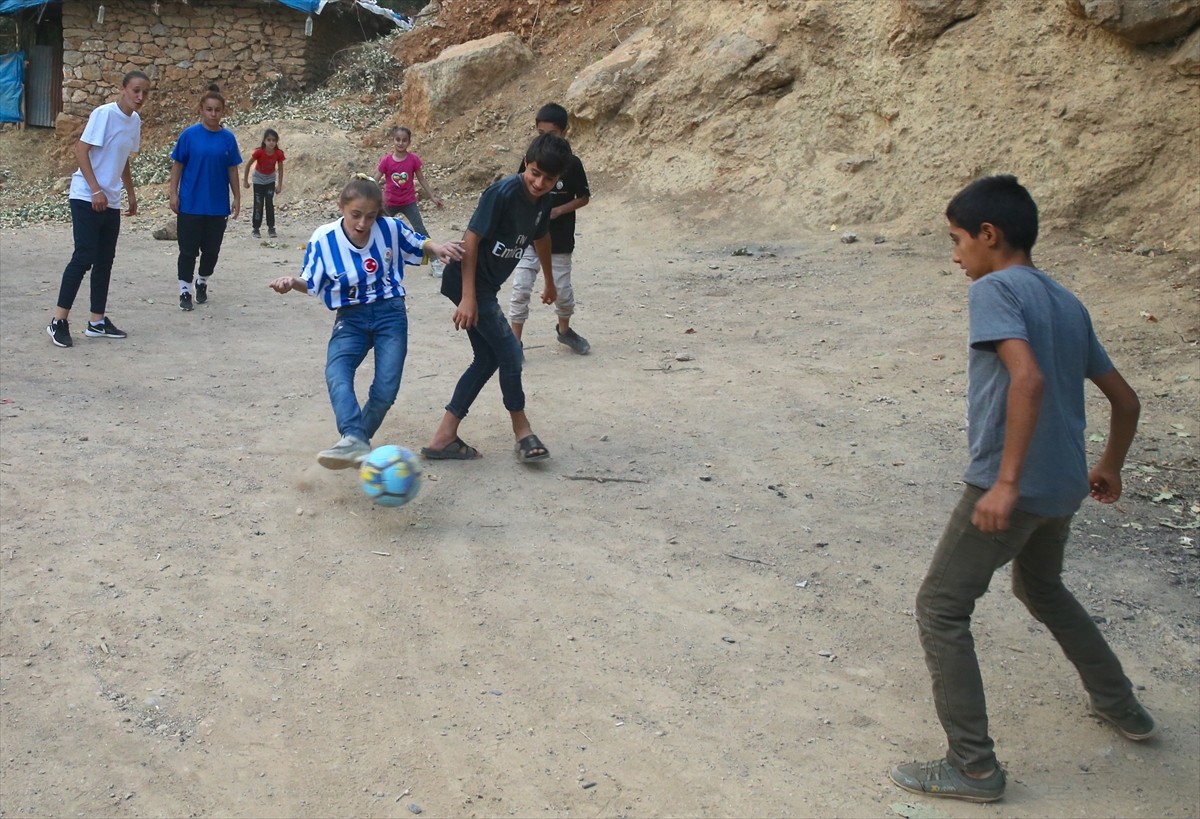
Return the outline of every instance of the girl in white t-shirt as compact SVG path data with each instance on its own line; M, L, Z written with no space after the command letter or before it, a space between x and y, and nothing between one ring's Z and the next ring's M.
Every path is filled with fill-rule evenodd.
M68 316L85 273L91 268L91 316L84 335L94 338L124 339L126 335L104 314L120 225L122 190L128 192L128 216L137 215L137 202L128 157L140 149L141 118L138 113L149 92L150 79L144 72L135 70L124 75L119 101L99 106L93 111L74 151L79 167L72 177L69 198L73 224L74 252L63 273L57 304L46 332L58 347L72 347Z

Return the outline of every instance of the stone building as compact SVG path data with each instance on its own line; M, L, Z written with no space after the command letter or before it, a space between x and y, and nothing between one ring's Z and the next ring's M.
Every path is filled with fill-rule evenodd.
M308 0L62 0L58 3L29 0L0 0L0 11L14 16L18 50L26 53L25 118L28 125L52 127L86 118L95 105L114 99L124 73L138 68L152 79L155 103L170 108L190 107L210 83L218 83L230 101L252 104L252 95L277 85L290 89L308 87L325 79L331 70L331 59L337 51L391 28L387 19L361 12L353 3L330 2L321 14L308 15L302 9L319 5Z

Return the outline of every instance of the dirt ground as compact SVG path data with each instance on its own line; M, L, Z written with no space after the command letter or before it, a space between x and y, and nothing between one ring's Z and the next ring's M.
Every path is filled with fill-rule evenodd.
M839 232L699 230L649 201L629 202L598 178L600 194L580 216L575 325L594 347L585 359L556 344L545 307L526 332L529 414L554 457L539 467L517 465L497 387L489 385L462 431L487 457L475 463L428 464L421 495L401 510L372 506L351 473L322 470L314 455L337 438L321 375L331 316L313 299L272 294L265 282L298 269L305 238L328 214L294 207L281 217L279 242L251 241L245 217L230 227L208 305L177 310L173 244L149 236L167 217L162 207L124 222L109 312L130 338L117 342L82 337L87 283L74 311L75 347L56 349L44 331L72 240L63 223L0 232L0 816L179 816L1195 816L1200 799L1197 548L1197 277L1194 259L1138 256L1105 244L1044 240L1035 258L1088 302L1101 337L1146 404L1121 503L1079 512L1067 575L1163 725L1160 739L1134 745L1088 714L1076 676L1046 632L1013 600L1002 572L974 618L999 754L1011 776L1006 800L990 807L922 800L888 784L891 763L939 756L943 746L910 608L933 545L962 487L966 280L953 266L935 213L926 232L841 243ZM374 443L425 445L469 353L431 277L410 268L410 350L400 397ZM462 193L426 220L440 237L462 231L475 199ZM1089 449L1097 455L1108 421L1093 390Z

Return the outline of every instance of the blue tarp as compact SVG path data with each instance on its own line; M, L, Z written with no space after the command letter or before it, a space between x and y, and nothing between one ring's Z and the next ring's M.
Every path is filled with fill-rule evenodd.
M0 14L10 14L25 8L43 5L48 0L0 0ZM62 0L56 0L58 3Z
M10 123L23 121L22 107L24 83L24 70L25 56L23 51L0 56L0 122Z

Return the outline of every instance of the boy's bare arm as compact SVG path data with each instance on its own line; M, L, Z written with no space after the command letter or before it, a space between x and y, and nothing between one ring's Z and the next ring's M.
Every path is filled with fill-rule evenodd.
M461 299L452 318L456 329L466 329L474 327L478 322L478 307L476 293L476 267L481 236L468 229L465 233L462 242L461 269Z
M1107 445L1099 460L1089 473L1090 494L1096 500L1103 503L1113 503L1120 497L1122 490L1121 470L1136 432L1140 413L1140 402L1135 392L1115 368L1107 373L1092 379L1109 401L1111 409L1110 427Z
M552 244L549 233L533 243L543 274L544 282L541 300L543 304L552 304L557 300L557 294L552 269Z
M1037 425L1044 388L1044 379L1028 341L1017 339L1006 339L996 343L996 350L1009 375L1010 380L1007 401L1004 446L996 482L976 503L971 522L982 532L993 532L1007 529L1011 514L1019 498L1019 481L1022 468Z
M575 211L587 205L590 201L590 197L586 196L581 196L575 198L564 204L552 209L550 213L551 220L559 218L564 215Z

